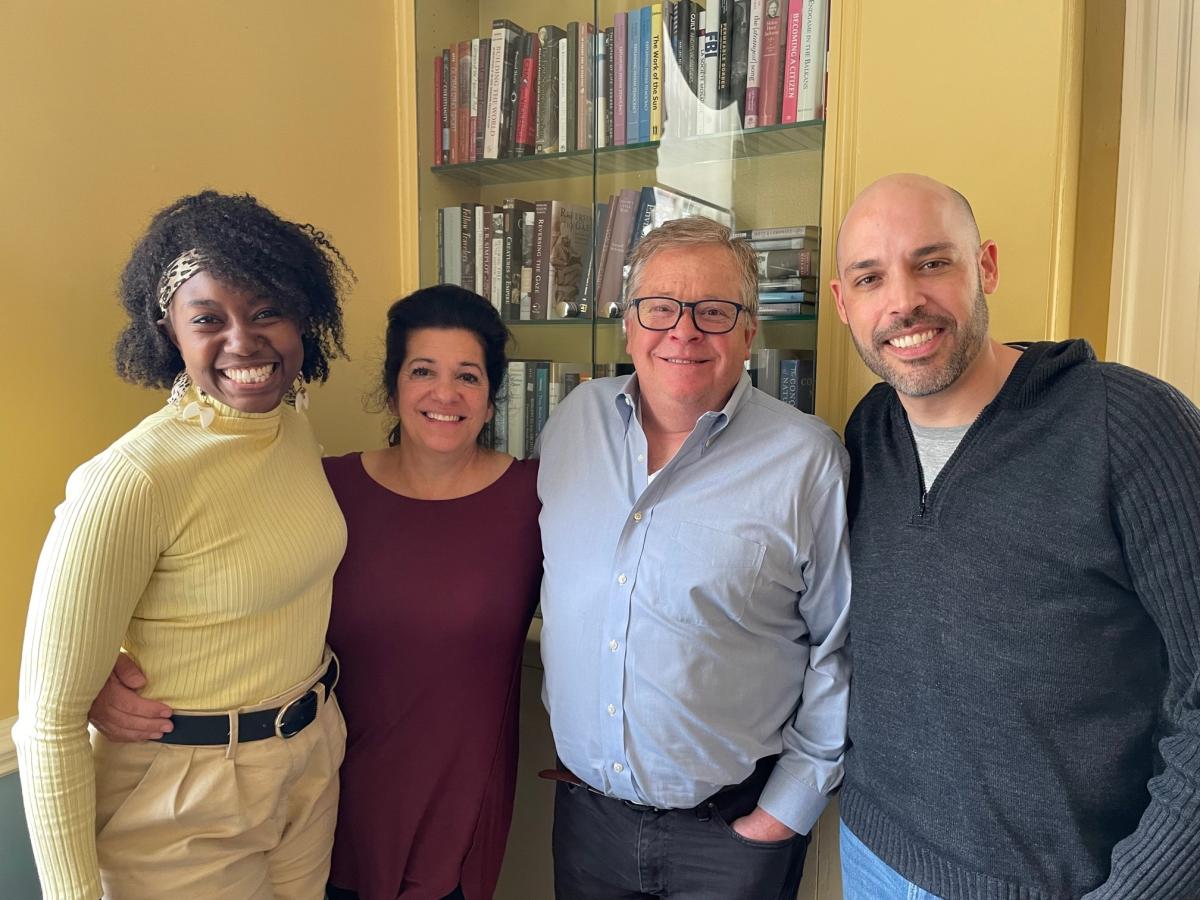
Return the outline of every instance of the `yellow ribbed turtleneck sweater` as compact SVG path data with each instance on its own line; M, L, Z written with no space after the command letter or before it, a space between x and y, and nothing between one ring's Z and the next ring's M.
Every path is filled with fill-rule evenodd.
M320 663L329 616L332 577L346 545L345 523L321 469L319 449L306 418L287 405L265 414L245 414L210 400L217 415L207 428L181 412L196 395L190 391L178 407L166 406L72 473L37 566L24 643L20 680L19 719L14 728L26 814L46 900L95 900L102 895L95 845L95 785L85 717L123 645L136 659L149 680L144 694L181 710L222 710L257 704L309 676Z

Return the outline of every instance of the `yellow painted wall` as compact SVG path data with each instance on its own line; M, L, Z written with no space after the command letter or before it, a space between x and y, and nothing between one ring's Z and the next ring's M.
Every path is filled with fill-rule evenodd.
M15 713L19 644L36 556L69 472L161 403L161 395L122 384L111 371L111 346L122 321L115 295L117 274L150 214L179 195L208 186L227 191L250 191L285 216L314 223L331 235L360 277L347 311L348 347L355 361L336 365L330 385L314 393L312 415L328 452L340 452L381 442L380 424L362 411L361 394L373 377L384 308L407 285L398 250L406 240L398 171L396 10L404 0L361 0L351 3L286 0L209 0L203 3L22 3L6 4L0 40L0 286L8 348L0 355L0 471L4 472L0 555L0 720Z
M830 240L853 195L878 177L896 171L922 172L951 184L972 200L984 237L998 241L1001 274L999 289L990 302L993 334L1004 341L1068 336L1074 239L1083 25L1082 0L926 0L919 4L879 0L835 0L830 81L835 105L827 138L826 183L823 224ZM818 411L839 429L858 399L876 379L859 362L835 315L825 313L820 320L819 363L822 379ZM833 253L827 253L822 262L832 275Z
M1070 336L1087 338L1101 358L1106 356L1107 347L1121 113L1124 37L1125 0L1086 0L1084 18L1084 47L1078 184L1074 256L1075 262L1070 319Z

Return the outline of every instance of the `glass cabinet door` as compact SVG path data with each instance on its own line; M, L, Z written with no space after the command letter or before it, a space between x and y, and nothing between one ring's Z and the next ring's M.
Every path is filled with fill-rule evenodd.
M827 9L799 0L722 0L639 3L628 0L420 1L416 4L421 283L452 281L491 299L513 333L507 397L506 425L491 437L497 447L523 457L555 404L583 379L630 372L620 318L626 258L643 233L669 218L706 215L744 233L755 244L760 264L760 325L749 367L757 386L811 413L813 404L819 262Z

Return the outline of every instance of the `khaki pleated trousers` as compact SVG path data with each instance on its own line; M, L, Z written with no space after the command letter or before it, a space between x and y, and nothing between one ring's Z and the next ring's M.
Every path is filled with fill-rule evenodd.
M338 769L343 758L346 730L335 696L322 703L315 720L292 739L276 737L225 746L181 746L149 742L132 744L114 743L97 734L93 738L97 801L97 844L105 900L206 900L322 900L329 870L338 798ZM278 706L303 693L325 671L324 664L312 679L247 711Z

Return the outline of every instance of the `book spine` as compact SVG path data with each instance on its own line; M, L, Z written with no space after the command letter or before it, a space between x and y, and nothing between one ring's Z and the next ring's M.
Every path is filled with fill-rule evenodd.
M731 84L732 58L731 32L733 0L716 0L718 7L718 76L717 80L718 94L717 109L724 109L733 101Z
M745 128L757 127L759 123L760 74L763 60L764 28L764 0L750 0L749 13L746 86L745 91Z
M802 35L803 7L805 0L788 0L788 8L786 28L787 32L784 59L783 94L781 106L781 122L789 124L797 121L797 103L799 84L800 52Z
M732 7L733 19L731 27L731 67L730 80L731 102L738 104L739 116L744 122L744 114L749 18L749 0L733 0Z
M547 318L550 255L548 241L551 207L551 201L541 200L534 204L534 227L533 250L534 257L533 284L531 299L530 319L538 320Z
M473 131L474 135L474 145L472 159L478 160L483 158L487 100L490 88L490 38L481 38L479 53L479 86L476 105L473 109L474 123Z
M474 236L476 257L475 276L475 292L490 300L491 270L491 208L476 204L475 209Z
M539 59L539 41L536 35L531 33L525 37L525 48L521 64L522 69L518 103L518 117L514 150L514 155L522 156L534 153L536 145L535 125L536 119L536 77Z
M763 240L790 239L805 238L818 239L820 235L819 226L811 225L795 225L735 231L735 237L754 241Z
M490 68L488 84L488 94L485 125L484 158L491 159L499 158L500 123L503 89L503 76L507 52L506 43L507 31L501 26L494 24L490 47Z
M639 193L630 189L622 189L618 197L616 209L610 213L611 235L602 287L603 292L599 298L599 315L604 316L608 304L617 303L621 298L623 280L622 273L634 227L634 215Z
M567 152L569 146L567 137L568 121L568 109L567 94L569 83L567 72L569 61L566 47L568 39L564 36L558 40L558 73L557 77L558 142L559 152Z
M540 49L538 64L537 89L538 99L536 113L536 133L535 154L555 153L557 125L557 97L551 107L550 88L552 83L549 73L551 64L557 65L557 41L551 46L551 38L548 26L543 26L538 30ZM553 129L549 126L553 116Z
M625 143L632 144L639 142L642 91L641 78L641 20L640 9L629 12L627 24L626 68L627 102Z
M507 283L508 267L511 263L511 257L505 257L505 223L503 213L493 211L491 215L492 228L491 233L491 284L489 298L502 317L507 314L507 304L505 300L505 287Z
M815 249L793 249L757 251L758 267L758 278L765 280L792 277L816 277L819 273L819 253Z
M648 142L650 138L650 90L651 49L652 33L652 10L650 4L641 8L641 32L640 36L642 101L639 122L639 142Z
M527 439L527 458L532 456L536 440L548 418L550 407L550 362L545 360L536 362L534 392L534 420L532 432Z
M596 147L601 148L609 146L609 129L606 123L609 121L609 98L610 86L609 75L611 70L608 61L610 34L607 28L596 33L595 38L596 55L595 68L595 129Z
M469 123L467 141L467 161L473 161L477 158L475 154L476 137L478 133L479 119L479 99L481 67L480 57L481 47L481 42L479 38L473 38L470 43L470 78Z
M592 143L594 111L593 90L593 44L594 26L589 22L581 22L578 29L577 56L577 102L576 149L591 149Z
M614 142L614 30L611 26L605 29L606 73L606 91L604 125L606 146L613 146Z
M460 142L458 133L459 111L459 98L460 90L459 85L460 69L457 45L452 45L449 50L450 60L450 81L448 90L449 102L449 164L456 164L460 162L459 150Z
M614 16L613 51L613 115L614 119L613 132L613 145L618 146L626 144L627 140L628 84L628 13L620 12Z
M518 104L521 90L522 62L525 55L525 42L522 34L516 34L510 41L510 50L505 69L505 84L507 101L502 111L501 152L502 157L513 157L515 152Z
M686 101L682 113L684 134L696 134L697 123L696 94L697 86L696 81L700 76L700 69L696 64L697 60L696 49L700 43L700 4L695 0L686 0L683 18L679 25L683 32L683 57L680 61L680 70L688 87L685 95Z
M807 121L820 118L823 113L823 105L825 74L825 0L809 0L804 7L797 107L797 121Z
M460 283L464 288L477 292L475 264L474 208L473 204L462 204L460 208L460 243L461 277Z
M566 30L566 74L567 82L565 86L566 108L565 122L566 128L565 149L569 151L580 149L578 141L578 121L579 61L578 56L580 27L577 21L568 23Z
M525 361L524 368L525 412L524 443L521 458L527 458L531 456L536 436L536 420L537 416L536 403L536 379L537 363L533 361Z
M768 7L763 23L762 46L762 63L760 71L758 123L761 127L780 123L780 113L783 37L782 20L773 1ZM776 15L770 15L771 9L776 9Z
M443 153L448 137L448 126L446 105L446 88L444 80L443 57L439 54L434 61L435 120L433 158L434 165L443 165Z
M445 241L445 263L444 282L457 285L462 285L461 228L461 209L457 206L451 206L444 209Z
M717 129L716 105L718 101L718 89L717 82L718 76L720 39L718 27L718 12L714 9L706 12L704 40L704 53L705 105L702 111L704 115L704 133L714 133Z
M471 41L463 41L458 44L459 74L458 85L459 89L458 110L458 156L461 163L470 162L470 153L469 148L471 144L470 125L471 57Z
M774 303L762 303L759 307L759 319L777 318L783 316L791 316L810 315L814 313L815 307L811 302L776 302Z
M529 320L531 316L531 298L533 279L533 269L534 261L533 242L535 227L535 212L531 209L527 209L522 213L521 270L519 291L518 316L520 320Z
M521 361L509 361L508 369L507 397L508 401L507 432L507 453L519 459L525 458L525 363Z
M779 399L785 403L798 408L798 368L799 360L793 359L781 359L780 363L779 388Z
M660 141L662 134L662 108L663 62L663 18L661 2L651 3L650 90L650 106L649 141Z

